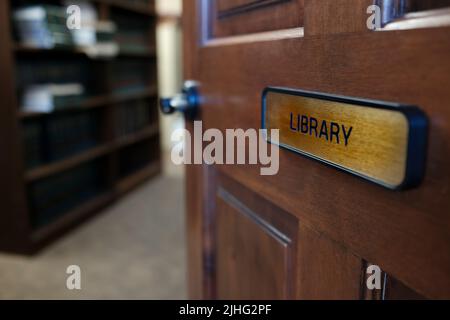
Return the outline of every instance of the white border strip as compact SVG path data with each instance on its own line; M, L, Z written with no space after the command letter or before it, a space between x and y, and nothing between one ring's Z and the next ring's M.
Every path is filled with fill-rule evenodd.
M226 37L222 38L209 39L204 42L203 46L207 47L211 47L231 45L259 42L279 40L288 39L300 38L304 37L304 27L296 28L285 29L274 31L257 33Z

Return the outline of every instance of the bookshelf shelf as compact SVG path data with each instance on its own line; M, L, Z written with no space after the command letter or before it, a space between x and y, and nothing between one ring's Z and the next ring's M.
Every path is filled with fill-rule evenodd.
M128 57L135 58L149 58L147 59L155 58L156 56L156 49L154 48L148 48L148 50L140 52L138 52L127 50L123 50L119 52L119 57L123 57L130 58Z
M156 15L154 7L154 1L152 1L148 4L139 4L131 3L127 1L113 0L96 0L94 1L100 4L105 4L115 8L139 14L153 17Z
M118 181L116 185L115 190L118 195L122 195L130 191L139 185L143 182L156 175L160 172L161 168L161 164L159 160L155 161L144 168L133 174L129 176Z
M30 171L26 173L25 178L26 182L31 182L42 179L48 176L53 175L65 171L83 163L90 161L103 156L114 150L114 143L94 148L64 160L39 167Z
M99 26L116 26L116 31L97 31L99 44L114 40L121 49L117 56L93 58L83 49L72 46L73 41L67 39L76 35L63 34L65 46L45 49L22 44L36 42L34 34L49 34L61 38L62 21L54 19L61 8L55 7L63 1L31 0L13 1L0 1L0 63L3 67L0 88L2 103L0 110L0 138L8 149L8 154L0 160L0 169L4 178L0 183L0 191L4 199L0 205L0 250L20 254L32 254L87 219L137 186L161 172L159 136L159 120L156 101L158 92L156 70L156 24L155 1L103 0L88 0L97 12ZM41 7L52 22L29 24L12 17L13 13L29 4L34 6L53 2L51 7ZM49 113L26 111L19 101L30 104L37 100L44 106L66 106ZM30 32L29 25L41 27L43 32ZM73 155L50 163L45 162L69 154ZM83 94L87 96L79 103Z
M114 142L88 150L84 152L60 161L39 167L31 170L26 173L25 178L26 182L32 182L64 171L81 164L95 159L104 156L113 151L155 136L159 134L159 125L152 125L136 133L135 133L120 137Z
M19 118L27 119L69 112L78 111L85 109L90 109L102 107L124 102L135 100L143 99L157 96L157 87L151 87L151 88L130 93L119 94L109 94L92 97L88 98L81 103L77 105L67 107L50 113L36 112L22 111L18 111Z
M73 54L78 55L87 56L85 52L81 49L80 49L72 47L63 48L65 47L47 48L43 48L35 47L18 43L15 43L12 48L15 53L20 54L27 54L31 55L41 54L45 55L52 54L63 54L68 55L66 54L73 55Z
M79 206L53 222L43 227L37 229L32 232L31 238L35 246L39 247L67 229L69 229L76 224L81 222L85 219L92 215L92 213L103 208L115 200L115 194L111 192L106 192Z
M89 57L86 51L81 48L71 47L40 48L16 43L13 46L13 50L16 54L29 55L41 55L46 57L49 55L74 55L79 56L98 61L103 61L112 60L117 57L110 57L93 59ZM156 50L154 47L150 47L146 50L139 51L125 50L120 50L117 56L118 57L133 58L146 58L151 59L156 57Z
M119 137L116 144L116 148L119 149L129 145L134 144L143 140L153 137L157 136L159 133L159 126L157 125L152 125L136 133L130 134L127 135L123 137Z

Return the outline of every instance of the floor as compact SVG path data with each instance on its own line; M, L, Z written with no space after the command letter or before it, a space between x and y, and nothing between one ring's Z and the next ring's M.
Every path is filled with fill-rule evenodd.
M177 175L164 175L139 188L95 218L74 231L36 256L30 258L0 255L0 299L182 299L186 298L186 272L184 220L184 207L183 180ZM67 274L66 270L69 265L78 265L81 269L81 290L70 291L66 287Z

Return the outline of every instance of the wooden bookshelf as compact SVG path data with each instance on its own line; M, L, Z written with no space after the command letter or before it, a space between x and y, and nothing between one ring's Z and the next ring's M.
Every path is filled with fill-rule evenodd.
M134 133L128 134L121 137L117 139L114 145L115 149L134 144L149 138L157 136L159 133L159 126L156 124L154 124Z
M159 160L158 160L151 163L144 168L131 175L118 181L115 187L115 190L118 195L122 195L132 190L139 185L150 178L156 175L160 172L161 168L161 164Z
M58 110L51 113L19 111L18 113L19 117L23 119L47 116L58 113L62 113L74 111L80 111L84 109L89 109L102 107L106 107L123 102L148 98L157 96L157 87L155 86L150 87L150 88L136 92L125 94L109 94L96 96L87 98L81 103Z
M116 199L117 195L111 192L107 192L91 200L84 203L73 210L68 212L62 217L43 227L35 229L31 235L32 241L36 246L37 251L41 246L41 244L45 244L59 236L66 231L71 229L75 225L92 216L95 212L104 208Z
M144 2L121 0L91 0L97 9L100 19L116 22L117 17L130 15L147 27L138 30L147 41L141 50L120 50L118 56L105 59L91 59L84 50L75 47L44 49L21 44L13 32L12 13L15 7L15 1L10 0L0 2L0 63L4 66L0 86L0 93L3 99L0 111L0 146L7 156L0 158L0 170L1 174L0 191L4 200L0 204L0 251L24 254L33 253L97 213L101 209L117 200L131 190L161 172L161 158L159 148L159 124L157 107L156 58L155 28L156 20L154 0ZM89 78L93 90L84 99L49 113L24 111L20 104L21 78L18 74L23 62L29 67L51 60L52 64L61 62L61 69L65 68L65 61L75 61L86 66L90 73ZM99 140L90 147L55 160L49 157L30 168L26 158L30 153L26 151L29 143L25 144L25 127L31 123L46 129L39 133L46 143L45 152L51 150L51 123L60 119L70 119L78 114L90 114L95 121L92 129ZM71 173L87 166L102 183L98 191L73 205L67 205L68 209L37 224L35 220L41 207L33 201L32 190L49 179L68 179ZM119 75L117 65L126 62L133 65L142 64L142 70L147 70L145 80L138 88L118 90L114 80ZM135 157L142 152L146 163L127 170L125 176L120 168L134 161L127 160L129 147ZM122 107L131 120L121 120ZM117 22L119 33L124 23ZM64 183L60 188L65 189Z
M96 0L93 2L96 2L100 4L105 4L111 7L143 15L153 17L157 16L156 15L155 10L155 6L154 1L149 1L149 3L148 4L144 4L134 3L129 1L117 0Z
M54 175L72 168L83 163L88 162L95 159L105 155L109 153L114 148L111 144L94 148L78 154L58 162L48 164L26 172L25 177L25 182L31 182L42 179L48 176Z
M16 43L13 50L14 50L16 54L29 55L50 55L54 56L63 55L77 55L89 58L85 49L79 48L51 48L53 49L45 48L41 48L35 47L28 45L24 45ZM144 58L156 58L156 49L154 46L150 46L144 51L140 52L136 52L124 50L119 50L118 57ZM108 58L109 59L113 59L116 57Z

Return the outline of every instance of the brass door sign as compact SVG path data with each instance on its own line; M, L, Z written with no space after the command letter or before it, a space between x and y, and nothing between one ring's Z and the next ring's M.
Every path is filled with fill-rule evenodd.
M391 189L404 189L416 186L421 182L424 174L428 122L425 114L416 107L384 102L330 95L304 91L270 87L264 90L262 110L262 129L280 129L280 146L341 169Z

